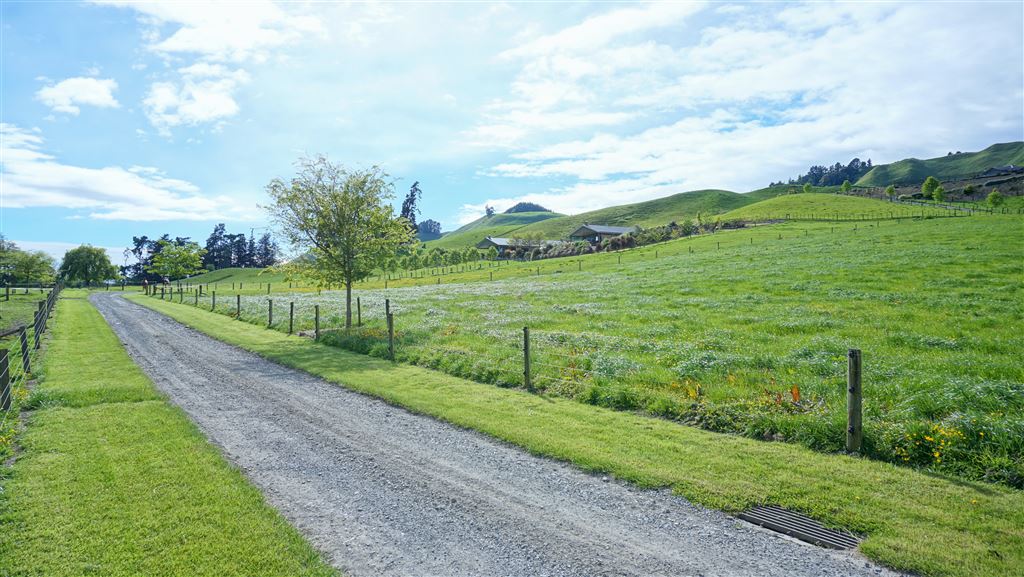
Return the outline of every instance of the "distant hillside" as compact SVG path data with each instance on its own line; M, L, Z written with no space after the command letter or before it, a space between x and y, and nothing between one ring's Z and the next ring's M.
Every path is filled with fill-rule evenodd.
M264 272L265 269L255 268L223 268L192 277L187 281L194 284L217 283L229 285L234 282L249 283L279 283L286 282L284 273L272 273Z
M957 154L924 160L913 158L905 159L888 165L877 165L855 183L860 186L910 185L923 182L928 176L935 176L941 180L950 180L970 177L991 167L1009 164L1024 165L1024 142L1013 142L993 145L979 152Z
M497 214L482 217L454 231L446 233L440 238L427 243L428 247L451 248L460 248L474 245L487 236L504 237L531 224L565 216L558 213L550 212L518 212L510 214Z
M870 215L885 216L891 212L896 213L920 214L924 212L945 215L948 211L936 208L911 207L864 197L822 193L800 193L779 196L744 206L721 215L721 221L736 220L760 220L774 218L807 218L814 216L828 217L836 214L841 219Z
M570 216L564 216L539 222L518 230L519 233L539 233L546 239L563 239L580 226L586 223L594 224L649 227L665 225L671 222L692 218L698 214L709 215L719 214L758 200L763 196L784 192L784 187L779 187L777 192L766 189L753 196L722 190L702 190L685 192L662 198L643 202L606 208Z

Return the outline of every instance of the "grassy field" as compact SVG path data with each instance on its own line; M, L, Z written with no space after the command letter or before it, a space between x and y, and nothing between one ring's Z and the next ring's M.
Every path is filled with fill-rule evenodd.
M893 203L864 197L835 194L811 193L799 193L779 196L727 212L719 217L722 221L735 220L760 221L774 219L811 220L866 220L900 218L911 218L923 216L948 216L950 211L940 208L912 206Z
M343 324L343 300L339 292L275 294L275 329L288 330L288 303L295 302L295 331L312 329L314 303L319 305L326 340L348 349L380 356L387 354L382 302L388 297L396 317L397 359L503 387L522 385L521 327L531 327L534 381L541 391L595 405L647 413L714 430L801 444L824 452L842 449L845 424L845 354L850 347L864 352L866 454L890 462L1023 487L1024 478L1024 371L1017 353L1024 347L1021 249L1024 233L1019 217L984 216L940 219L845 223L794 223L722 232L619 253L488 267L443 277L394 280L387 291L368 283L358 292L365 326L349 334L335 330ZM267 296L245 295L242 317L256 323L267 323ZM218 300L218 311L233 315L236 300L229 294Z
M929 176L934 176L940 179L951 179L971 177L989 168L1009 164L1024 165L1024 141L996 144L976 153L966 153L923 160L912 158L899 161L891 164L876 166L855 183L861 186L885 187L891 184L917 184L922 182Z
M135 295L136 301L167 314L196 329L274 360L415 411L488 434L540 454L574 463L585 470L606 473L645 487L669 487L697 503L736 512L754 504L773 503L799 510L833 525L847 527L867 536L860 548L866 555L889 566L928 575L1017 575L1024 561L1024 494L1001 486L955 480L865 459L817 453L793 444L764 442L709 432L660 419L583 404L553 395L538 395L480 384L434 371L360 355L236 321L203 310Z
M262 496L210 446L182 412L165 401L130 358L98 312L85 299L85 291L66 291L53 320L53 338L46 356L43 380L26 405L33 410L24 432L17 438L22 450L12 466L0 467L0 575L80 576L194 575L336 575L292 527L263 502Z
M565 216L552 212L525 212L508 214L503 213L482 217L454 231L447 233L439 239L425 243L428 248L438 247L447 249L474 246L487 236L500 237L507 237L526 226L545 220Z

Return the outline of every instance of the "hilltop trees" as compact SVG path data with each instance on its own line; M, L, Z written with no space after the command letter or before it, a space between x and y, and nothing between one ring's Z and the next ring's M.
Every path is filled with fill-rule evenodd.
M505 211L505 214L510 214L526 212L552 212L539 204L528 202L520 202Z
M421 222L418 226L418 231L422 233L433 235L441 235L441 223L432 219L428 219Z
M104 249L87 245L82 245L66 252L59 270L59 274L67 283L78 283L88 285L98 283L102 281L114 279L118 276L118 269L110 260Z
M845 166L838 162L830 167L819 165L811 166L807 173L790 180L788 184L809 184L815 186L833 186L842 184L846 180L855 182L872 169L872 161L863 162L858 158L854 158ZM780 182L778 186L784 184Z
M488 217L492 216L495 214L495 210L493 206L487 205L485 207L485 215Z
M273 204L266 208L272 220L294 247L308 250L309 258L297 259L285 266L288 271L321 284L344 284L346 291L346 329L352 326L352 285L386 266L396 255L401 247L412 242L412 233L405 218L394 215L390 202L394 195L393 186L387 174L377 166L366 169L349 169L331 162L324 156L299 160L297 174L288 182L275 178L266 187Z

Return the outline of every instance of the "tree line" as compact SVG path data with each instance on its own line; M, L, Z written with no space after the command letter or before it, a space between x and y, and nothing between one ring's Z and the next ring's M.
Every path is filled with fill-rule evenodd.
M55 276L54 261L48 254L42 251L29 251L21 249L13 242L0 235L0 283L7 285L31 285L52 283Z
M839 186L845 181L855 182L874 167L870 158L865 163L858 158L854 158L845 166L838 162L831 166L817 165L811 166L807 173L800 175L795 179L791 179L787 182L770 182L769 187L779 186L808 184L814 186Z

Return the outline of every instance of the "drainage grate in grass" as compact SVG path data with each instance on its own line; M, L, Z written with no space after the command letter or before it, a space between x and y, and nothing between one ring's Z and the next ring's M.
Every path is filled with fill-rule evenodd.
M860 538L849 532L833 530L825 527L815 520L800 514L775 506L758 506L739 514L739 518L758 525L819 546L842 550L855 548L859 544Z

